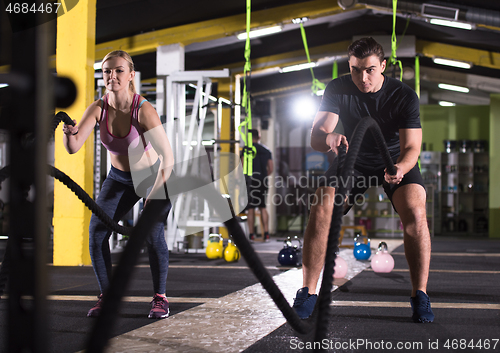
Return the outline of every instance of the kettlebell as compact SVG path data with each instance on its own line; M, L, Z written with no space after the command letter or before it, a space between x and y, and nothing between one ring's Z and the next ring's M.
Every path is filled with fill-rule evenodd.
M215 259L222 258L223 256L223 240L220 234L211 234L209 237L207 246L205 251L207 258L211 259Z
M373 257L371 261L371 266L374 272L379 273L387 273L391 272L394 267L394 261L393 257L389 254L387 244L384 242L380 242L377 253Z
M225 261L230 262L235 262L239 260L240 258L240 252L238 248L236 246L230 238L226 247L224 251L224 257Z
M343 258L338 256L338 253L336 259L335 257L335 262L333 278L343 278L346 276L348 268L348 264L347 263Z
M293 238L300 244L298 245L293 245L291 237L288 237L284 242L284 247L280 251L278 255L278 261L282 266L286 266L297 267L302 265L302 243L298 237Z
M371 254L370 243L370 239L366 237L361 235L357 235L354 239L354 248L353 252L354 256L357 260L367 260L370 258ZM363 242L359 241L361 237L365 237Z

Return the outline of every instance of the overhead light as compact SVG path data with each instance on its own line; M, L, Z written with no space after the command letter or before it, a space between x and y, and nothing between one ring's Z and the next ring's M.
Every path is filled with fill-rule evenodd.
M101 70L102 68L102 61L98 62L97 61L94 65L94 70Z
M444 26L462 29L471 30L472 30L473 26L471 24L462 22L439 19L434 18L429 21L431 24Z
M292 23L294 24L298 24L303 23L309 20L309 18L307 17L304 17L300 18L296 18L292 19Z
M461 68L465 69L469 69L473 66L470 63L466 62L458 61L449 59L439 58L433 58L433 62L436 64L444 65Z
M469 92L469 88L465 87L440 83L442 84L438 84L438 87L442 89L454 91L458 92L467 93Z
M249 32L249 38L253 38L271 34L280 32L283 28L280 26L271 26L273 27L269 27L253 30ZM239 34L238 33L237 38L240 40L246 40L247 36L247 32L244 32Z
M294 115L302 119L312 119L316 113L318 109L317 99L314 99L311 95L305 96L298 99L294 101L294 106L292 107Z
M316 93L317 96L323 96L325 91L326 90L318 90Z
M312 62L310 63L306 63L285 67L280 70L281 73L285 73L295 71L299 71L305 69L311 68L316 66L316 63Z
M422 5L421 12L423 16L428 17L444 19L453 20L457 20L459 15L460 10L458 8L454 8L437 5L424 3Z
M450 106L456 106L456 103L445 101L440 101L437 103L441 106L449 107Z
M4 83L0 83L0 88L3 88L8 86L8 84Z

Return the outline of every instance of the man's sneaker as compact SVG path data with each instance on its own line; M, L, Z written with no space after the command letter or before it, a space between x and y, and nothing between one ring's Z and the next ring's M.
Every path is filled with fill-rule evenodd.
M250 241L254 241L255 237L255 234L251 233L249 235L249 239Z
M432 311L429 296L425 293L419 290L417 290L415 297L410 298L411 305L413 312L412 318L414 322L419 323L428 323L433 322L435 316Z
M294 297L294 302L293 307L298 315L302 319L306 319L311 316L314 309L317 298L317 295L315 294L310 295L308 292L308 287L305 287L298 290L295 299Z
M268 232L265 232L264 235L264 241L266 242L270 242L270 236Z
M102 308L102 304L103 294L100 294L98 297L98 302L88 311L87 316L88 317L98 317L100 314Z
M169 303L166 297L155 294L152 301L150 302L151 306L151 310L148 316L148 318L160 319L167 318L169 315Z

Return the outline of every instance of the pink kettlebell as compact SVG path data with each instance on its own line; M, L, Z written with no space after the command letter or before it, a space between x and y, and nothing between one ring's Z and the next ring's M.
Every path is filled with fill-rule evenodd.
M335 262L334 273L333 278L343 278L346 276L348 267L347 262L342 258L338 256L337 256L335 260Z
M388 273L392 271L394 267L394 261L393 257L389 254L387 244L384 242L380 242L377 253L372 257L371 262L371 266L374 272L379 273Z

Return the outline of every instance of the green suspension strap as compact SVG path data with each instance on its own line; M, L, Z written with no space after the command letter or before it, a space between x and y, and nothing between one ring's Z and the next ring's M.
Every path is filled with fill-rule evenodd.
M397 51L396 27L396 22L397 4L397 0L393 0L393 31L391 41L391 55L389 59L389 65L394 65L394 67L397 63L400 69L400 79L402 82L403 76L403 70L401 61L397 59L396 51Z
M245 59L244 72L244 86L241 106L245 108L246 116L244 121L238 127L245 145L243 148L243 171L245 175L252 176L253 172L253 159L256 155L256 149L253 145L252 133L250 131L252 128L251 109L250 96L247 89L247 78L250 78L251 69L250 56L251 49L250 48L250 39L249 35L250 31L251 17L251 0L246 0L246 33L247 35L244 55ZM248 86L250 86L250 82L248 82Z
M417 54L415 57L415 91L418 97L420 98L420 70L419 57Z
M313 93L315 94L319 91L325 89L326 85L315 78L312 66L310 69L311 73L313 79L311 88ZM301 33L306 54L308 62L309 63L311 63L308 47L305 30L303 26L303 23L301 21L300 25Z
M336 60L335 60L333 64L332 77L332 79L334 79L338 78L338 64Z

